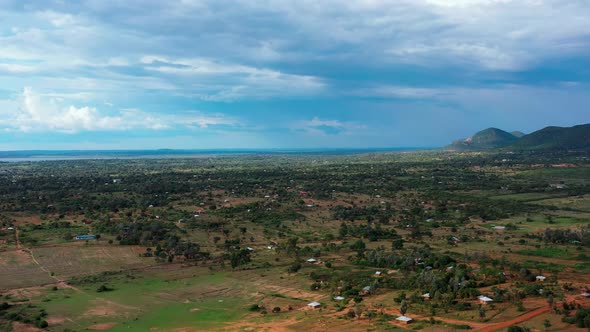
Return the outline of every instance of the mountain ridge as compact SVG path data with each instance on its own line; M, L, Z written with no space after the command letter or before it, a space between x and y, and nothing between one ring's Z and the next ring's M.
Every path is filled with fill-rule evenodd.
M518 130L511 133L505 131L497 128L488 128L478 132L469 138L457 140L444 148L447 150L456 150L460 151L501 149L510 150L563 150L576 149L590 150L590 123L577 125L570 127L549 126L533 132L529 134L524 134Z

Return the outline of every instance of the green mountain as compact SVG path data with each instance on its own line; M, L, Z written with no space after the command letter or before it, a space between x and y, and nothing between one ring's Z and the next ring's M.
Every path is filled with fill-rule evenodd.
M584 124L571 127L558 127L552 126L544 128L522 137L506 147L506 149L523 150L537 150L568 149L590 149L590 124Z
M514 131L510 133L512 134L512 135L518 138L525 136L526 134L520 131Z
M450 145L446 147L446 149L457 150L480 150L496 148L506 146L516 141L518 138L512 134L497 128L489 128L484 130L483 130L468 138L455 141Z

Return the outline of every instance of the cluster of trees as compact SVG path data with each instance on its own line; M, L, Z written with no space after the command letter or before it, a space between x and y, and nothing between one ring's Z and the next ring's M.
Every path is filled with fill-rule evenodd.
M339 237L342 238L349 236L368 239L370 241L374 241L386 239L396 239L400 238L395 229L391 228L383 228L380 224L374 225L368 224L362 225L348 224L344 222L340 224L339 233Z
M140 245L148 247L143 255L146 257L154 257L159 260L171 262L177 257L181 257L187 260L197 260L209 258L209 253L201 252L201 248L199 244L189 241L185 241L177 234L181 232L173 223L156 220L151 221L139 222L113 222L105 221L94 223L95 230L114 235L121 245ZM153 245L157 248L154 250L150 249Z
M548 228L542 233L541 238L545 241L549 243L562 244L577 244L585 246L590 246L590 226L585 226L587 227L578 230L574 229L554 229Z
M6 302L2 302L0 305L0 330L7 331L12 331L12 322L21 322L27 324L31 324L39 328L44 329L49 326L48 322L44 319L47 317L47 313L43 308L39 308L32 304L10 304Z
M590 308L588 308L578 307L576 312L573 317L564 317L563 320L565 322L576 325L576 327L581 328L589 328L590 330Z

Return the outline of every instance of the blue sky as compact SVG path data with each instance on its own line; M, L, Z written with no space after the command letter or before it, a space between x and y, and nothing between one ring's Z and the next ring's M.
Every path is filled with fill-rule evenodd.
M549 125L567 126L590 122L590 2L582 0L382 0L313 1L262 0L258 1L194 0L169 1L109 0L52 1L0 0L0 150L43 149L264 148L380 147L439 146L491 126L509 130L533 131Z

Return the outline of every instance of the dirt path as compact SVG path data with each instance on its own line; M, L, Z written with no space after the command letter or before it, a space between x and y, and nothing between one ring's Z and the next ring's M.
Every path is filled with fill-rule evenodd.
M15 226L14 229L15 233L15 237L17 249L22 249L22 247L19 235L19 231L18 227Z
M507 328L510 326L522 323L549 311L549 307L546 306L541 308L534 310L523 315L515 318L511 320L492 325L476 331L485 332L492 332L500 329Z

